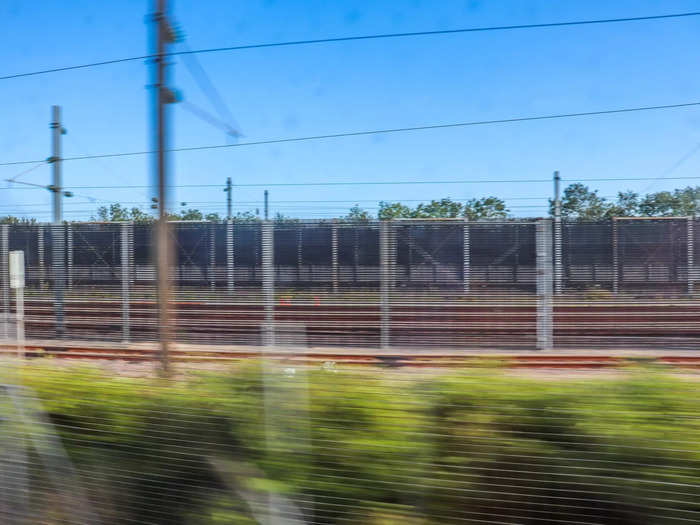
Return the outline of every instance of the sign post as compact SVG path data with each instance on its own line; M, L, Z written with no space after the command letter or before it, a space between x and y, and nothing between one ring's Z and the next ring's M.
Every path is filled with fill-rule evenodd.
M24 359L24 297L25 275L24 251L10 251L9 257L10 288L15 289L16 299L16 319L17 341L17 352L20 359Z

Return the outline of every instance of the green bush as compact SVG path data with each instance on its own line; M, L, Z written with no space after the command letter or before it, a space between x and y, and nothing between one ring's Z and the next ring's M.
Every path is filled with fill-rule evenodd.
M666 524L695 521L700 515L698 492L700 485L700 403L695 382L648 372L630 372L625 378L588 381L515 379L496 370L424 377L405 371L287 370L257 363L226 372L198 374L174 381L112 377L95 370L32 365L24 369L22 382L38 394L80 475L92 505L104 523L199 524L255 523L266 511L270 496L293 503L308 523L427 524L490 523L549 524L563 523ZM51 483L38 461L33 461L32 502L44 514L44 523L60 522L66 511L46 487Z

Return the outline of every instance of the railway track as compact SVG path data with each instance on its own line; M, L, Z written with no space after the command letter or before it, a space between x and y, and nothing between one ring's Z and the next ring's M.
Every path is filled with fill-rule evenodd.
M700 350L700 303L637 303L625 301L617 303L587 304L559 304L554 306L553 322L555 347L561 349L596 348L610 350L620 348L649 349ZM524 351L534 348L536 336L536 307L534 303L408 304L396 301L391 307L389 323L391 345L402 348L489 349ZM325 302L321 304L284 304L275 306L275 320L278 340L283 343L307 347L380 348L381 312L378 304L344 304ZM261 344L265 312L261 304L181 301L174 304L174 322L177 340L189 344L256 346ZM70 300L65 303L65 336L71 340L120 342L124 337L122 302L110 300ZM157 309L153 301L130 301L128 339L137 342L154 341L157 335ZM55 334L53 302L33 299L26 303L26 333L30 339L52 339Z
M653 365L678 368L700 369L700 352L683 353L622 350L611 352L588 350L553 352L539 352L535 351L511 353L473 350L460 351L415 350L409 349L387 351L366 349L361 350L330 348L273 348L242 346L196 345L178 343L171 346L171 361L183 363L226 363L266 358L290 364L317 365L332 363L340 365L357 365L387 367L467 368L486 367L525 368L587 369L620 368L642 365ZM43 358L91 361L115 360L134 362L156 361L158 347L156 343L115 344L83 341L29 340L25 343L25 357L30 360ZM17 349L14 341L0 342L0 354L14 355Z

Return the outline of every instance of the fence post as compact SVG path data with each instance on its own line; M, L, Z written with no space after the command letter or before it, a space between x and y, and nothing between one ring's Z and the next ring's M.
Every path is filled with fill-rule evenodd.
M562 290L562 234L561 211L560 184L561 179L558 171L554 171L554 176L554 293L561 296Z
M128 247L129 251L128 258L128 264L130 272L129 279L130 285L135 286L137 281L135 259L135 236L134 234L136 226L133 222L130 225L128 232Z
M618 227L616 217L612 217L612 253L613 275L613 294L617 294L619 290L619 274L618 237Z
M382 220L380 224L379 240L380 244L380 309L381 313L380 324L380 333L381 349L390 348L390 295L389 293L392 279L391 276L391 265L393 258L391 255L392 249L390 242L391 231L390 230L392 225L390 221Z
M398 253L397 232L397 224L391 222L388 227L389 258L390 256L389 272L390 286L392 290L396 288L397 282L397 257Z
M561 295L563 290L563 277L562 254L562 225L561 216L555 216L554 221L554 291L555 295Z
M331 249L332 261L332 287L333 293L338 293L339 285L339 275L338 252L338 227L334 220L332 227L331 234L331 239L332 245Z
M3 316L2 322L3 326L3 339L9 339L10 307L9 267L9 224L4 224L0 226L0 268L2 287L2 294Z
M73 263L74 259L73 248L73 232L71 224L66 224L67 244L67 285L68 289L72 289L73 285Z
M65 333L64 297L65 287L65 229L63 224L52 224L52 234L51 238L52 244L52 265L54 289L55 300L54 305L56 329L56 338L63 338Z
M130 265L131 239L130 231L132 224L127 222L121 223L120 242L121 265L122 305L122 341L127 343L130 339L130 289L131 269Z
M38 228L37 244L38 244L37 250L39 262L39 279L40 289L44 290L46 286L45 279L45 261L44 238L44 227L40 225Z
M262 334L263 340L263 345L269 347L275 345L275 330L274 323L275 319L274 288L274 225L272 221L266 220L262 222L262 281L264 308L265 315Z
M470 292L470 232L468 219L465 219L463 226L463 290L465 294Z
M209 275L210 285L213 291L216 286L215 266L216 261L215 260L216 253L215 248L215 243L216 223L212 221L210 224L209 233Z
M536 224L536 250L537 272L537 350L550 350L553 345L552 296L552 242L551 221L547 219L539 219Z
M234 249L233 226L233 219L228 219L226 223L226 253L227 275L227 288L229 292L233 292L234 288Z
M694 293L694 217L687 217L686 226L687 224L687 293L690 295Z

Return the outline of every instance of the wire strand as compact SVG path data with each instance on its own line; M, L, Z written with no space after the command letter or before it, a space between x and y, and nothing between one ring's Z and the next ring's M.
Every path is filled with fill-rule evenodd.
M290 41L253 44L171 52L168 56L238 51L242 50L293 46L368 40L443 35L478 32L520 30L603 24L675 19L698 16L700 12L686 12L661 15L653 15L647 16L558 22L465 28L443 30L377 34ZM0 76L0 80L6 80L81 69L155 58L155 55L140 55L142 56L126 57L76 65L66 66Z
M196 146L173 148L165 151L172 152L188 152L263 145L300 142L375 135L444 129L535 121L585 117L659 110L677 109L700 106L700 101L684 103L624 108L583 112L567 113L477 121L473 121L395 128L390 128L337 133L263 140L229 144ZM146 151L123 152L65 157L60 160L69 161L148 155L157 152L153 150L144 150ZM39 160L0 162L0 166L8 166L37 163Z
M471 180L436 180L396 181L359 181L325 182L275 183L267 183L235 184L234 187L269 187L292 186L348 186L357 185L361 186L370 185L416 185L437 184L441 185L450 184L482 184L505 183L552 183L552 179L473 179ZM616 177L614 178L584 178L560 179L564 182L608 182L631 181L642 181L657 180L659 177ZM97 186L88 185L84 186L66 186L65 189L141 189L151 187L146 185L107 185ZM170 188L222 188L224 184L181 184L168 186ZM700 175L696 176L676 177L665 178L664 180L700 180ZM25 188L5 187L4 189L40 189L38 188ZM355 199L351 199L346 202L359 202Z

